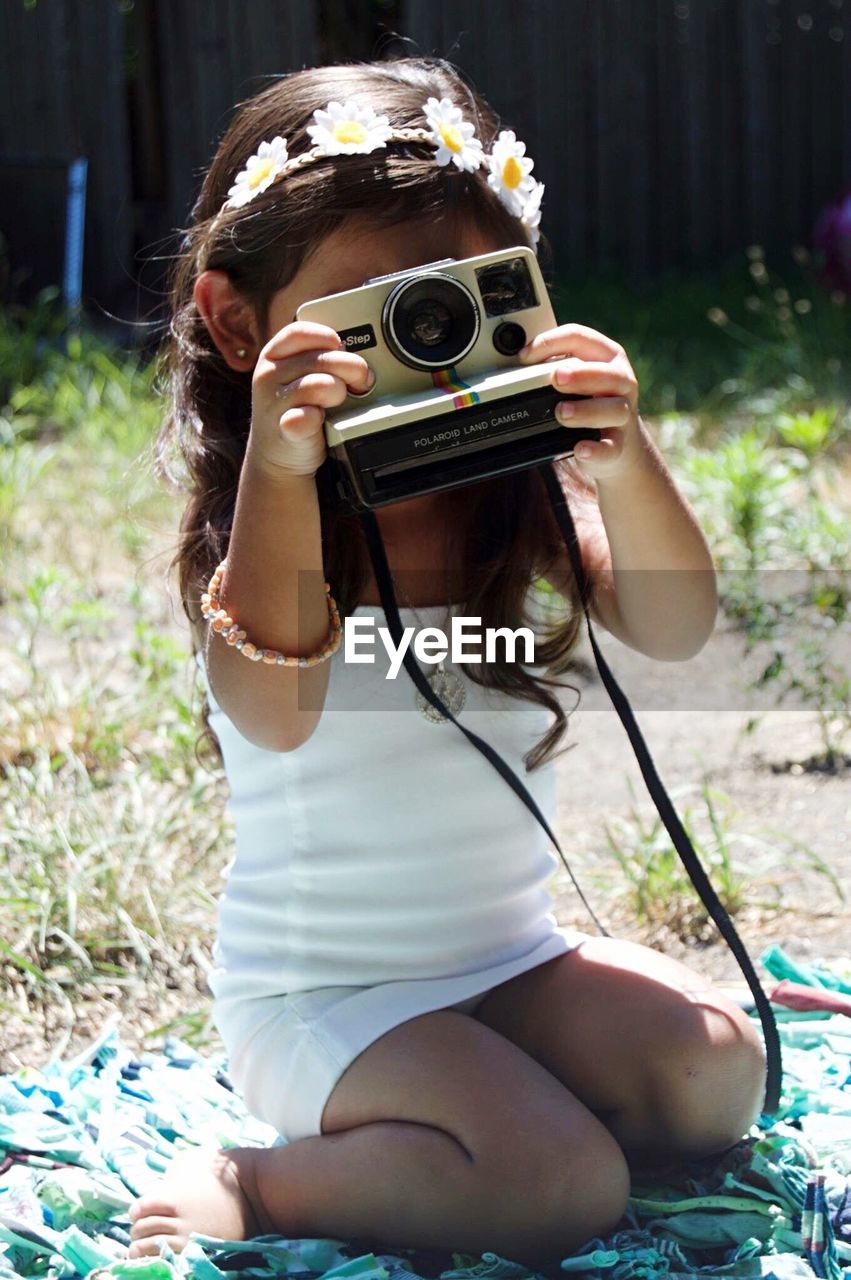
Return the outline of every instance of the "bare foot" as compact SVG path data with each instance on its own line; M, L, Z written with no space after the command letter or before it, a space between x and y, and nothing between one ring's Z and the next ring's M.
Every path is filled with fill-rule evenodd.
M253 1152L251 1148L213 1150L208 1148L182 1153L173 1160L163 1180L154 1191L135 1201L128 1212L132 1223L129 1257L160 1256L160 1241L165 1240L175 1253L183 1252L192 1230L221 1239L242 1240L263 1234L264 1228L255 1211L256 1198L253 1175Z

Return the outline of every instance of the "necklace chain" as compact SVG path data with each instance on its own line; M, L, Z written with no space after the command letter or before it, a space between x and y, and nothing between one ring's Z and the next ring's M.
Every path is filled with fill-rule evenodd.
M445 670L445 660L441 659L430 674L424 674L426 679L433 690L443 701L453 716L458 716L466 701L466 690L463 682L454 672ZM419 690L416 694L415 703L422 715L431 723L440 724L448 723L447 717L429 702ZM424 626L423 621L404 589L393 579L394 586L414 615L422 630ZM447 610L444 621L444 636L452 613L452 607L449 574L447 565L446 578Z

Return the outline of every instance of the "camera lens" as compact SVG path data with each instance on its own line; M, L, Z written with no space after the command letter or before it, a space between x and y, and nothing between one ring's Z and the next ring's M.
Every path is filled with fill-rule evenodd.
M411 310L408 319L411 334L420 345L427 347L434 347L446 341L452 333L452 316L448 308L436 299L426 299Z
M470 351L478 336L480 325L479 311L473 296L463 284L451 277L436 273L406 279L397 285L387 297L382 316L382 327L387 344L395 356L408 366L419 369L436 370L457 363Z
M503 322L496 329L493 335L493 344L497 351L506 356L512 356L518 353L526 343L526 332L520 324L513 322Z

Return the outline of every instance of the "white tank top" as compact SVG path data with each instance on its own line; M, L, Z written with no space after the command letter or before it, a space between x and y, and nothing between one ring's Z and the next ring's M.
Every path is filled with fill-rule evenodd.
M560 864L542 827L497 771L451 722L430 723L415 706L416 688L403 666L395 679L385 679L391 663L377 640L374 665L345 662L343 646L331 659L325 707L313 735L293 752L274 752L252 744L234 726L212 696L201 654L196 655L210 704L210 724L221 744L235 829L235 855L225 869L210 985L216 1000L230 1002L340 985L367 986L397 980L451 977L489 968L528 953L557 931L547 884ZM464 664L444 664L464 680L467 702L456 718L497 750L525 784L551 826L556 806L554 763L527 774L521 757L540 740L554 718L544 707L480 687L464 677ZM443 627L447 612L443 606L416 610L424 624ZM364 604L352 614L386 625L382 608ZM403 625L418 626L412 610L400 609Z

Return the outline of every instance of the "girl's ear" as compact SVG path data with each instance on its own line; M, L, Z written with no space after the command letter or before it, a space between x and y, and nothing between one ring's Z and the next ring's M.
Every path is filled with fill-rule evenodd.
M201 272L194 285L193 298L214 343L229 367L241 372L253 369L262 346L260 330L252 307L232 283L226 272L214 270Z

